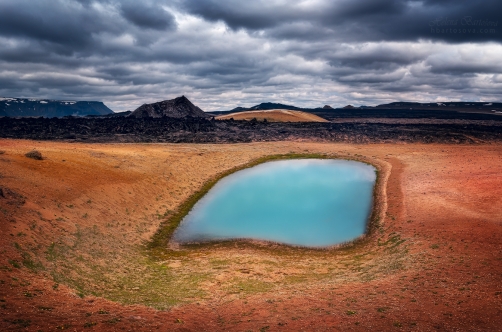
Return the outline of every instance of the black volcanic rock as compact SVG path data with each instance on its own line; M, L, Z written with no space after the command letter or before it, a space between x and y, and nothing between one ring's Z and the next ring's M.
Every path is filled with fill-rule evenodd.
M20 98L0 98L0 116L17 117L56 117L73 116L102 115L111 114L114 112L101 102L93 101L71 101L49 100L28 99Z
M26 157L37 160L43 160L42 154L38 151L37 150L33 150L25 154Z
M97 115L89 115L85 117L90 117L107 118L124 117L125 117L131 114L133 112L129 111L125 111L123 112L117 112L109 114L96 116Z
M325 109L333 109L330 105L326 105L322 108Z
M131 113L128 117L139 118L160 118L164 117L179 118L191 117L206 118L212 115L207 114L198 107L191 103L184 95L171 100L167 100L150 104L144 104Z
M402 142L462 144L478 144L480 141L502 143L502 118L497 115L460 113L464 120L455 119L448 121L429 118L423 124L401 118L399 122L390 123L380 122L365 122L366 118L360 118L360 122L320 123L316 122L296 123L267 123L259 121L232 121L228 120L212 121L208 119L192 117L180 118L165 117L159 118L128 118L124 117L104 118L71 117L63 118L14 118L6 117L0 118L0 137L5 138L40 140L58 140L78 142L145 142L196 143L222 143L305 140L324 142L375 143ZM488 117L494 120L484 121L470 120L481 116ZM347 114L361 112L362 110L346 110ZM340 109L335 112L330 110L324 112L337 114L344 111Z

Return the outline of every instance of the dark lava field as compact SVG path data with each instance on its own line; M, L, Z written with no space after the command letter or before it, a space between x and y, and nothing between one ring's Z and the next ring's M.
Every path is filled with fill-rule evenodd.
M224 143L299 140L357 143L407 142L412 143L463 143L502 142L502 116L491 114L467 113L448 111L442 111L358 110L342 112L327 111L311 112L332 121L328 123L288 123L248 121L220 120L197 118L169 118L92 117L38 118L0 118L0 137L18 139L71 141L82 142L137 142L204 143Z

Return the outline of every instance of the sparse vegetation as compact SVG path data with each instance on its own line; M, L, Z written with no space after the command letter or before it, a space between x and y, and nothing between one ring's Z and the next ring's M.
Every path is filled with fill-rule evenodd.
M25 190L28 200L47 208L17 216L20 212L7 205L7 218L16 217L17 221L6 235L6 245L0 255L6 255L4 266L0 266L0 272L11 277L1 277L0 284L33 308L39 317L60 315L65 309L49 299L59 296L88 306L71 325L71 329L83 329L84 323L96 323L86 329L120 329L134 321L117 306L104 306L100 300L93 303L92 295L125 304L137 304L159 309L168 309L176 305L179 316L170 316L169 325L177 318L181 321L176 327L191 329L193 322L178 309L189 303L204 310L217 305L223 308L234 308L234 302L242 306L242 317L222 314L221 320L213 320L223 330L245 322L256 330L270 325L270 331L282 326L290 331L309 321L323 322L324 317L342 318L344 327L368 329L368 319L383 330L409 329L417 317L407 315L407 309L428 308L427 303L437 303L441 318L454 321L459 309L467 311L490 282L484 272L497 269L500 259L492 255L474 259L469 255L479 247L470 233L464 233L465 243L452 241L445 232L432 233L414 205L409 217L397 210L392 184L386 187L389 198L389 214L374 215L370 236L358 242L332 250L319 250L233 241L168 248L165 241L158 246L150 246L147 242L157 225L172 223L180 205L194 192L204 186L204 181L215 176L215 169L228 169L232 165L243 165L252 157L239 155L240 149L259 150L264 148L258 143L223 148L208 146L205 155L217 154L216 161L193 180L193 170L179 167L190 163L170 164L178 155L164 162L164 155L152 168L165 168L166 179L155 178L143 168L127 165L136 161L133 156L118 171L107 165L113 177L130 171L132 178L119 182L90 184L75 196L76 184L67 192L69 174L53 189L59 196L55 197L47 190L43 199L37 191L40 187ZM140 148L174 151L194 163L206 157L199 157L201 147L189 145L170 147L149 145ZM338 145L330 152L321 143L309 145L308 152L317 155L314 151L328 151L326 157L344 158L347 154ZM52 278L46 289L48 296L37 291L38 282L28 288L28 277L37 275ZM291 150L293 156L301 156L292 144L283 149L281 142L250 156L255 158L261 154ZM281 321L267 321L257 325L255 308L268 311L272 316L282 315ZM500 298L499 289L492 287L485 294L487 303L496 303ZM466 279L459 282L450 272L448 264L464 272ZM15 310L17 304L8 299L0 307ZM118 196L112 198L107 188L101 193L102 188L111 183ZM36 165L22 157L31 167L46 170L46 162ZM427 320L420 320L420 328L426 330L432 327ZM290 302L304 306L288 312ZM351 153L354 158L361 158L367 152L359 152ZM386 170L382 167L378 179L383 180ZM9 325L10 329L21 329L20 325ZM65 320L50 326L64 326ZM59 215L66 222L56 222ZM408 159L410 169L415 165ZM0 204L8 201L0 197ZM387 278L393 287L387 287ZM410 145L404 149L416 149ZM158 312L158 316L170 313Z
M15 260L8 259L10 260L8 260L9 264L10 264L15 268L21 268L21 265Z
M94 326L98 324L95 322L86 322L83 327L85 328L89 328Z
M29 319L16 319L11 321L12 324L17 325L24 328L31 326L31 320Z

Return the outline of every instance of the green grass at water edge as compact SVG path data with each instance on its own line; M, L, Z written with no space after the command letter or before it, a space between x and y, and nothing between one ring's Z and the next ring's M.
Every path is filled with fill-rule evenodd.
M284 154L266 156L258 158L240 166L235 167L220 173L213 178L205 182L201 188L181 204L178 208L166 221L162 222L157 231L146 245L146 247L152 256L165 256L168 251L169 256L175 252L167 249L170 240L174 232L184 218L198 201L221 179L235 172L256 166L262 163L279 160L304 159L333 159L348 160L362 162L375 167L376 171L376 179L373 191L373 204L372 213L369 219L365 236L339 246L340 248L353 246L365 243L367 236L379 227L379 209L375 208L382 198L379 193L379 189L381 182L379 168L377 165L372 164L363 158L349 156L331 155L315 153L314 154L292 153ZM188 249L194 249L221 244L235 245L236 240L218 241L206 243L183 245ZM300 247L293 247L279 244L280 250L275 243L271 245L277 249L275 251L282 251L287 247L294 250L296 255L298 251L320 250ZM258 247L254 244L249 244L253 247ZM267 246L269 251L271 246Z

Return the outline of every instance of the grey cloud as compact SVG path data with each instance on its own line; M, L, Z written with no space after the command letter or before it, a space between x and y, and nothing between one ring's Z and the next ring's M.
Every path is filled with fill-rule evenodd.
M250 31L264 30L271 35L280 38L289 37L283 25L293 26L307 22L311 26L319 28L331 27L331 40L342 41L346 40L371 41L411 40L426 39L453 42L502 40L501 24L502 2L495 0L455 1L456 2L433 0L429 1L399 0L363 0L355 1L347 0L318 2L316 7L303 8L300 3L292 2L277 4L273 2L255 1L242 5L230 0L222 1L211 0L207 1L185 0L182 4L184 9L207 20L224 22L233 29L246 29ZM442 31L438 32L431 30L431 24L447 19L458 21L456 26L440 25L444 28L457 27L467 28L472 26L463 21L466 16L486 22L498 22L498 28L495 32L485 33L479 31L475 33ZM297 29L297 33L289 33L290 38L299 38L302 29ZM305 39L313 39L326 36L309 34Z
M331 14L334 18L339 19L351 20L354 18L360 18L376 16L388 17L403 13L406 9L406 1L396 0L366 0L356 1L344 0L333 4L331 7Z
M116 111L133 109L145 102L152 102L185 94L205 110L229 109L239 105L249 106L264 101L274 101L312 107L327 104L339 106L350 103L370 103L436 96L455 98L499 98L502 70L496 59L502 58L501 40L499 35L431 34L429 23L434 20L469 15L476 18L495 19L502 8L497 1L413 1L375 0L341 1L287 2L264 0L250 2L178 0L174 1L90 0L2 0L0 8L0 96L103 100Z
M210 21L223 21L229 26L234 29L244 28L254 30L258 30L273 27L284 21L298 20L302 14L297 10L295 11L292 5L285 5L275 6L272 2L265 0L235 2L231 1L225 1L209 0L205 1L187 0L181 3L182 8L193 14L198 15Z
M405 72L394 71L396 72L387 73L383 74L379 73L365 73L349 75L341 77L338 80L341 82L357 82L358 84L365 83L376 83L395 82L401 80L404 76Z
M423 63L429 68L431 73L441 74L460 75L489 74L498 74L502 73L502 64L494 59L490 62L478 61L463 61L460 59L450 58L448 59L435 57L433 56Z
M139 27L144 28L158 30L163 30L170 29L175 27L175 21L173 16L158 5L146 5L142 2L138 2L134 1L134 2L122 4L121 10L125 18Z
M85 25L86 18L91 19L84 13L80 12L76 13L66 6L59 3L48 11L46 3L35 1L20 1L4 1L0 3L0 31L3 36L9 36L25 38L48 42L58 44L62 44L74 46L85 44L89 42L94 25Z

